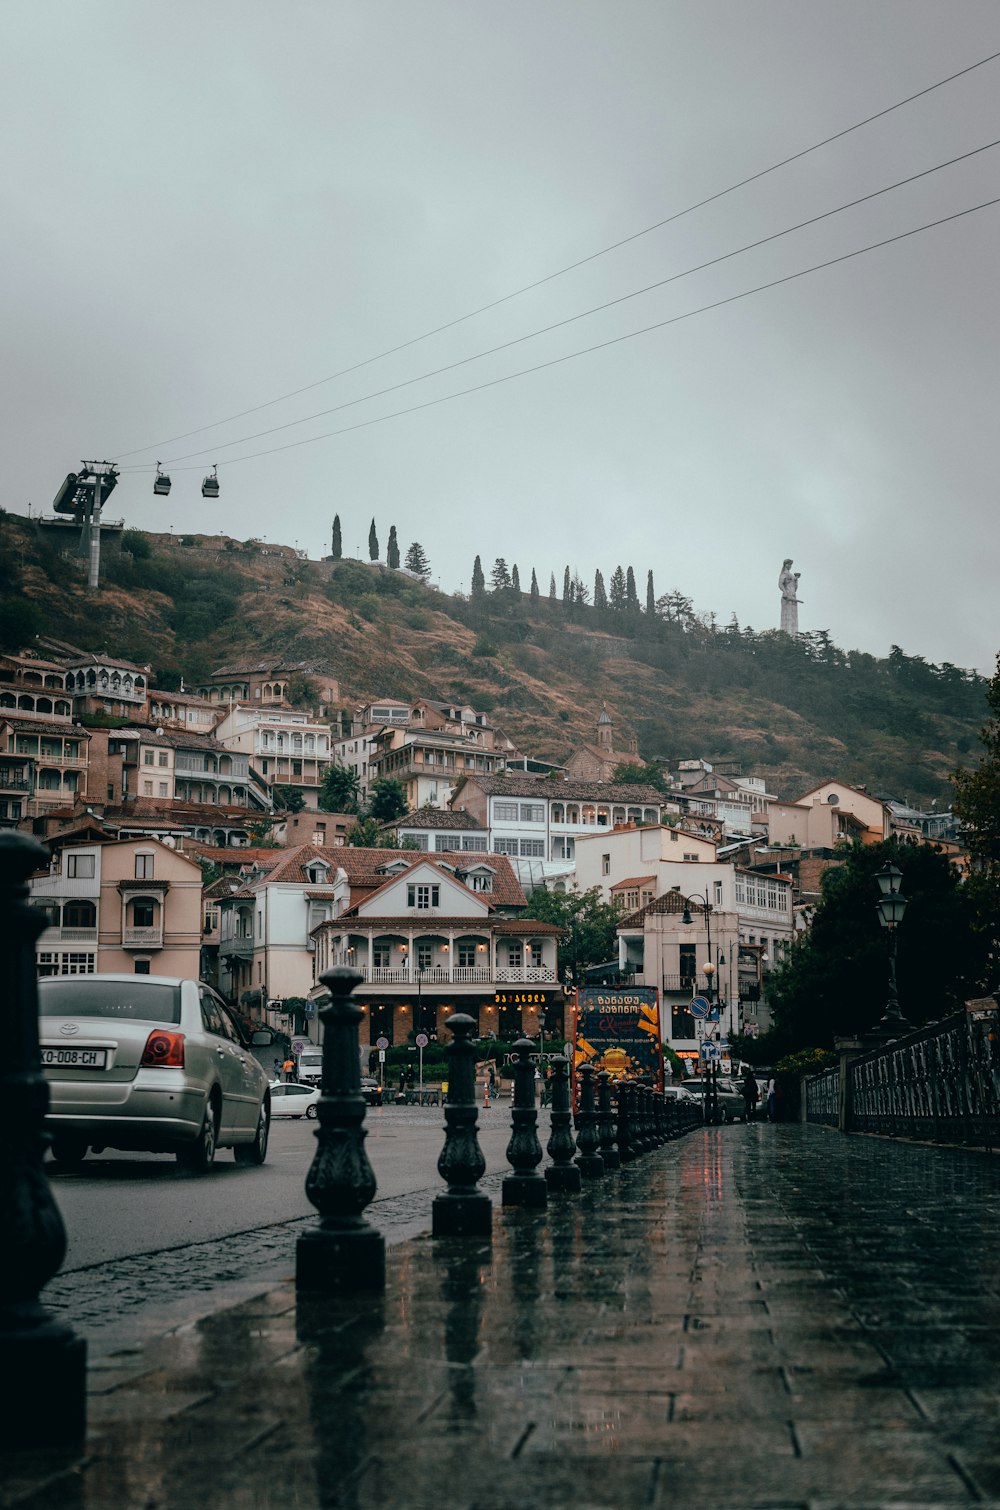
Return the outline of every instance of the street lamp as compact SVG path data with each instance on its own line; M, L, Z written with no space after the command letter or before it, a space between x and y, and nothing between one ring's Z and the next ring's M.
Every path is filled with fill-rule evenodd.
M880 923L888 935L889 985L887 1007L882 1019L873 1031L874 1035L886 1042L913 1031L912 1025L903 1017L899 1004L896 977L896 931L903 918L908 902L901 892L902 872L888 861L876 875L881 895L876 905Z
M706 895L697 894L686 898L681 922L686 926L691 926L694 920L689 906L693 902L699 906L704 917L707 937L707 951L709 958L701 968L706 978L706 996L711 1014L713 981L716 968L712 960L711 923L712 906ZM714 1123L718 1121L717 1067L715 1061L706 1062L706 1080L705 1121Z

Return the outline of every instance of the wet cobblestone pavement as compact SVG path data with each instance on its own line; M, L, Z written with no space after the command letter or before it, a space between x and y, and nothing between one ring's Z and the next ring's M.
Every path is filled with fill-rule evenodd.
M385 1298L297 1299L289 1280L241 1299L230 1287L215 1291L210 1313L91 1360L88 1445L80 1457L9 1455L0 1460L0 1504L34 1510L260 1510L265 1507L529 1510L533 1507L725 1507L729 1510L919 1510L958 1505L1000 1506L1000 1162L986 1155L836 1135L821 1128L738 1126L695 1132L536 1214L495 1210L492 1247L467 1240L408 1239L389 1248Z

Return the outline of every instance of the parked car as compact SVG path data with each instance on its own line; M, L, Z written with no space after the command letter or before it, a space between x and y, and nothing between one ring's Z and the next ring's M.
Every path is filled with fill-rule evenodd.
M306 1117L312 1121L318 1116L317 1107L322 1095L319 1088L307 1084L287 1083L272 1081L270 1085L271 1109L272 1118L283 1117Z
M108 1148L175 1154L180 1165L193 1172L207 1173L219 1148L232 1147L237 1163L261 1165L266 1159L271 1111L268 1077L250 1049L271 1042L270 1032L246 1033L221 998L205 983L178 977L96 974L43 978L39 983L41 1059L51 1095L46 1127L53 1137L52 1154L63 1165L79 1165L91 1148L96 1154Z
M361 1076L361 1091L366 1103L373 1106L381 1106L383 1102L383 1089L376 1078L371 1076Z
M741 1094L729 1088L721 1079L718 1084L718 1100L722 1122L727 1123L744 1118L744 1102ZM683 1089L685 1093L695 1098L703 1107L708 1083L699 1077L685 1082Z

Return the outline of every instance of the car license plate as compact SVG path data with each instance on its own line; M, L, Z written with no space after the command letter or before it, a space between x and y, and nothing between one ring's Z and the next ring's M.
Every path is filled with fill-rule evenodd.
M68 1067L79 1067L95 1069L106 1069L108 1051L103 1048L81 1048L43 1047L41 1049L41 1064Z

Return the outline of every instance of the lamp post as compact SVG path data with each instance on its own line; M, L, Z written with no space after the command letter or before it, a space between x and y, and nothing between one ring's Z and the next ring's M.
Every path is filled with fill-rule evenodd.
M681 922L686 926L691 926L694 922L689 905L694 901L700 908L705 920L708 960L701 968L706 978L706 997L708 1001L710 1014L713 1002L713 980L716 968L712 960L711 921L712 906L706 895L697 894L686 898ZM716 1060L706 1063L705 1121L715 1123L718 1119L717 1073Z
M888 996L886 1010L881 1020L872 1031L872 1036L886 1043L913 1031L912 1025L903 1017L899 1004L896 977L896 931L903 918L908 902L901 892L902 872L888 861L876 874L881 896L876 904L880 924L888 934L888 961L889 965Z

